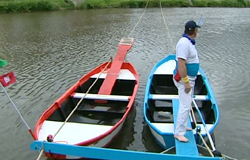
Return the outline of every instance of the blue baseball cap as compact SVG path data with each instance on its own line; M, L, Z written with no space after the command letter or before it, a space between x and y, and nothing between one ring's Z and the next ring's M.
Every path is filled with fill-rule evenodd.
M185 25L185 29L190 30L192 30L196 28L202 28L198 25L197 25L195 21L191 20L192 21L188 21Z

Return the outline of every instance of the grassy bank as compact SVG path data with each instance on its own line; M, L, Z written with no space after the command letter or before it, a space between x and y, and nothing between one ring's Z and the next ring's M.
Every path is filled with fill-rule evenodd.
M192 0L193 6L196 7L250 7L250 1L248 0Z
M74 9L74 6L71 0L0 0L0 13L6 13L19 12L23 12L42 11L48 11L57 10L70 9Z
M250 7L250 0L162 0L162 6L165 7ZM76 7L79 9L85 9L104 8L141 8L145 7L147 0L85 0L85 1L81 3ZM161 0L150 0L148 7L159 7L160 1Z
M86 9L109 8L143 8L146 6L147 0L82 0L82 2L78 2L76 8L71 0L0 0L0 13L22 12L41 11L61 10L70 9ZM162 0L162 7L250 7L250 0ZM150 0L148 6L149 7L159 7L160 0Z
M143 8L146 6L147 0L85 0L84 2L80 3L77 7L77 9L86 9L103 8ZM165 7L186 7L190 6L190 4L188 0L162 0L162 6ZM151 7L159 7L160 1L161 0L150 0L148 5L149 9Z

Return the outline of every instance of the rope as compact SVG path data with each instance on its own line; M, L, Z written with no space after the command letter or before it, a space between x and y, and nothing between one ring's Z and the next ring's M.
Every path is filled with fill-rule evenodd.
M53 138L55 139L55 138L61 130L66 123L70 118L81 103L83 100L87 95L91 89L97 81L101 75L106 69L111 62L112 61L108 62L108 63L102 71L98 76L97 78L89 88L87 92L85 94L80 100L77 104L76 106L71 112L64 122L55 134ZM148 0L145 7L143 12L140 18L132 30L128 36L129 37L130 37L140 22L145 13L147 7L149 2L149 0ZM40 153L37 159L38 160L40 159L44 150L43 148L40 152Z
M148 0L145 7L143 12L140 18L137 23L132 30L128 36L129 37L130 37L138 25L144 15L149 2L149 0Z
M197 122L195 117L193 109L191 107L191 113L193 118L194 124L195 122L195 128L197 126Z
M102 73L106 70L108 66L111 62L110 60L100 73L96 79L92 84L84 95L77 104L75 108L73 109L64 122L61 126L56 133L55 133L53 138L55 139L55 138L61 130L66 123L70 118L79 106L83 100L87 95L91 89L95 84L98 80ZM44 150L43 148L40 152L38 157L37 160L41 160L40 159Z
M231 157L223 154L222 155L225 160L238 160L236 159Z
M206 148L211 156L211 157L215 157L214 156L211 150L208 146L201 134L199 131L198 134L202 140L206 147ZM197 126L197 122L195 117L194 114L193 110L191 107L191 111L195 125L196 126ZM170 150L176 146L174 146L166 150L164 150L164 151L159 154L162 154L168 152Z
M42 143L42 147L38 157L37 160L40 160L43 153L44 147L44 143ZM40 147L39 146L39 148L40 148Z
M111 62L110 60L105 67L101 72L96 79L92 84L84 95L77 104L75 108L74 108L66 119L65 121L56 133L55 132L54 138L55 140L55 138L62 128L73 114L75 111L79 106L83 100L84 98L85 100L85 98L91 89L95 84L98 80L101 75L106 69Z
M214 156L211 150L205 141L200 132L197 132L203 142L203 143L206 147L208 151L211 156L211 157L215 157ZM195 117L194 112L191 106L191 111L195 125L195 128L197 128L197 122Z
M229 156L222 154L223 158L223 159L228 160L239 160L234 158L233 158ZM206 149L204 146L196 144L198 145L196 146L199 146L201 148Z
M211 150L202 136L200 132L198 132L198 134L203 142L203 143L206 147L208 151L211 156L211 157L215 157L214 156Z
M176 147L174 145L173 147L169 147L171 148L165 150L160 153L161 154L163 154L169 151L174 148Z
M160 5L161 13L163 20L165 26L168 33L168 36L170 40L171 44L173 50L175 50L175 49L172 38L170 34L168 26L164 16L162 7L161 0L160 1ZM201 134L201 133L198 132L199 135L206 147L211 156L214 157L213 153L212 153L210 148L208 146ZM193 118L195 125L196 126L197 126L197 122L195 117L194 114L192 107L191 110ZM168 151L170 149L166 150L160 153L164 153Z
M162 7L161 0L160 1L160 7L162 16L164 23L165 26L168 33L169 38L171 42L171 47L172 45L173 50L175 50L173 43L173 41L170 34L168 26L163 13ZM202 133L198 132L199 135L206 147L212 157L214 157L214 156L211 150L208 146L201 134ZM195 117L194 114L192 107L191 110L193 118L195 125L196 126L197 126L197 122ZM162 153L164 153L163 151Z
M40 152L38 158L37 156L37 160L40 160L44 150L43 148Z
M160 1L160 5L161 13L164 23L165 26L168 34L168 36L171 42L171 45L173 49L174 52L175 50L175 49L172 38L171 37L168 26L163 13L162 7L161 0Z
M171 42L171 47L172 45L173 50L175 50L175 48L173 44L173 41L170 34L168 26L163 13L162 7L161 0L160 1L160 7L162 16L164 23L165 26L168 33L168 36ZM214 157L214 156L211 150L208 146L201 134L202 133L198 132L199 135L207 149L211 156ZM195 125L196 126L197 126L197 122L196 119L194 115L193 109L191 107L191 110L193 118ZM162 153L164 153L163 151Z

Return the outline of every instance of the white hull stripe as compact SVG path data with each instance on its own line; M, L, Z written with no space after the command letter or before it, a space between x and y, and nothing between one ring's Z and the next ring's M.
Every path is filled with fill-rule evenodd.
M111 134L110 134L104 138L98 141L99 142L91 145L90 146L98 147L102 147L106 146L110 141L111 143L111 141L114 137L115 136L116 136L121 129L124 123L125 119L124 120Z
M125 121L125 119L113 132L97 142L90 145L90 146L95 147L103 147L107 145L107 144L111 142L111 141L118 133L122 128ZM65 158L70 159L75 158L73 159L82 158L80 157L74 157L68 156Z
M153 129L150 127L151 132L155 138L156 138L159 143L161 143L165 148L166 146L163 136L159 134Z

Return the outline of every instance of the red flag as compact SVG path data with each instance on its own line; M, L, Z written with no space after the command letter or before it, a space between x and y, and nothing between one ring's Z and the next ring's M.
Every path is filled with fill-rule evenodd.
M4 87L5 87L11 84L16 82L16 79L13 71L10 72L10 73L0 76L0 81L3 86Z

